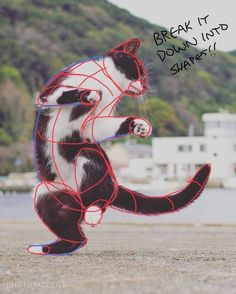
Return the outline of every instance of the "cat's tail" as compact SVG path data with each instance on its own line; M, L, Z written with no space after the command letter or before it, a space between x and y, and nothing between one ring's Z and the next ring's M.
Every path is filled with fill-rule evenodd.
M189 180L187 185L183 189L173 193L168 194L161 196L147 196L137 192L131 190L122 186L118 186L118 191L117 196L110 206L118 207L117 208L138 214L149 215L154 215L164 213L173 212L183 208L191 204L194 200L198 198L205 186L208 180L211 170L211 164L205 164L199 169L193 178Z

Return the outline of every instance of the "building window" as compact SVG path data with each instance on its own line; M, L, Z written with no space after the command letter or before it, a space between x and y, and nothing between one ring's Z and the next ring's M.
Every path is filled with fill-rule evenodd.
M179 145L178 147L178 151L181 152L185 151L184 150L184 146L183 145Z
M191 152L192 150L192 145L178 145L178 152Z
M210 122L206 122L205 127L208 129L215 129L220 127L220 121L208 121Z
M206 150L206 145L204 144L200 144L200 152L205 152Z

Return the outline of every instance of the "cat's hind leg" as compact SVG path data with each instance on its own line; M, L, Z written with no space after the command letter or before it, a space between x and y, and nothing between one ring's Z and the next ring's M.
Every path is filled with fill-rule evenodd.
M81 228L80 223L84 215L84 210L82 205L74 195L74 197L69 193L65 191L55 192L49 192L46 194L38 196L38 198L36 194L35 205L35 209L44 224L48 227L50 231L54 233L58 238L55 242L48 244L35 244L28 247L28 252L36 254L65 254L71 253L77 250L86 244L87 240Z
M27 248L28 252L33 254L40 255L66 255L71 254L76 252L86 244L87 242L86 240L80 244L57 239L56 241L48 244L32 244Z

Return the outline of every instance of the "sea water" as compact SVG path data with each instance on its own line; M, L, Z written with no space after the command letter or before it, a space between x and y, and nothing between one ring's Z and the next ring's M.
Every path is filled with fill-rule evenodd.
M143 216L120 212L113 209L108 209L105 214L103 220L105 222L134 222L159 223L182 224L236 224L236 190L224 189L206 189L196 201L188 207L180 211L173 213L164 214L156 216ZM35 220L38 218L34 210L33 201L33 196L29 193L5 193L0 195L0 220Z

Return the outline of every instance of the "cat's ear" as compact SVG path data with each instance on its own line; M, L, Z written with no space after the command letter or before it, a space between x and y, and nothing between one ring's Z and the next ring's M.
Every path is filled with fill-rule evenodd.
M140 45L140 39L136 38L135 39L131 39L120 44L110 50L106 53L106 55L110 54L114 52L127 52L133 54L131 55L135 55L137 52Z

